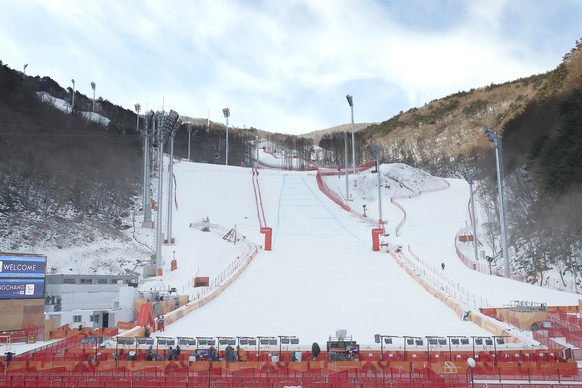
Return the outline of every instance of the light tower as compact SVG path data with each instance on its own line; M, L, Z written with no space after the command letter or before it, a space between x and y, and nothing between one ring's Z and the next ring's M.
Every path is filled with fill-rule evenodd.
M492 144L495 150L498 186L498 191L500 214L500 221L502 244L502 250L504 262L504 277L511 278L510 263L508 249L506 227L505 205L504 201L503 176L502 149L501 139L499 137L498 133L493 129L485 126L483 129L486 137Z
M143 178L142 183L143 181L142 194L142 206L144 214L144 220L145 216L146 208L149 206L151 210L151 205L146 202L146 198L147 194L145 193L150 190L147 185L147 171L148 169L146 164L147 162L148 147L147 145L148 141L146 135L147 128L143 129L142 134L144 137L144 151ZM139 122L141 106L139 103L136 103L134 107L136 112L136 132L140 132L139 126Z
M470 196L471 212L473 232L474 261L478 261L478 253L477 232L476 217L475 210L473 193L473 189L474 177L473 172L469 171L463 172L463 176L469 185L470 191Z
M382 212L381 189L380 163L380 159L381 147L377 145L370 146L370 151L376 162L376 171L378 179L378 201L379 217L378 224L379 222L379 227L383 228Z
M168 127L168 133L170 144L170 149L168 173L168 204L167 227L167 243L172 245L172 211L173 209L172 202L174 195L173 165L174 143L175 135L178 129L181 124L181 120L179 119L179 115L176 111L171 110L168 115L169 120Z
M345 131L341 133L344 139L344 144L345 164L345 174L346 194L346 200L349 200L350 197L349 194L348 171L348 133Z
M190 163L191 159L191 139L192 125L190 124L189 123L186 127L188 134L188 160Z
M228 119L230 116L230 109L226 108L225 107L222 111L222 114L224 114L224 118L226 119L226 151L225 149L226 154L224 164L226 166L228 166Z
M143 203L144 215L142 227L147 228L153 228L152 217L151 195L150 184L150 152L151 154L150 145L150 137L154 134L155 128L155 113L151 110L145 114L145 122L144 129L142 133L144 140L144 184Z
M170 136L171 133L178 120L179 116L176 112L172 111L168 114L162 111L156 113L156 127L154 147L157 145L158 149L158 172L159 176L158 181L158 210L156 224L156 263L157 273L160 274L162 266L162 260L161 249L163 238L162 239L163 203L163 150L164 144Z
M226 120L226 140L225 159L225 165L228 165L229 147L229 138L228 134L229 128L229 122L230 112L229 108L224 108L223 110L223 114Z
M94 114L95 110L95 94L96 84L95 82L91 82L91 86L93 91L93 96L92 111ZM139 119L139 111L138 113L138 121Z
M353 173L355 176L356 172L356 165L355 144L355 133L354 118L353 101L353 97L349 94L345 96L347 100L351 109L351 115L352 137L352 161ZM354 178L354 180L356 186L356 181Z
M72 98L71 109L71 113L73 113L74 109L75 91L75 81L76 80L72 79L72 86L73 84L72 91Z

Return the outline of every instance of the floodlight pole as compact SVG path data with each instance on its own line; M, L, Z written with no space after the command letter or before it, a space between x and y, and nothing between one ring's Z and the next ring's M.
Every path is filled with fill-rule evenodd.
M381 361L385 360L384 359L384 349L383 347L385 338L390 338L394 336L380 335L382 334L376 334L375 336L379 341L381 345Z
M427 359L430 363L430 339L433 337L428 336L426 337L425 337L427 344Z
M494 366L497 366L498 364L497 353L497 349L496 345L497 341L497 337L495 336L491 337L493 338L494 349L495 361Z
M370 151L375 160L376 164L376 171L378 179L378 203L379 217L378 221L379 223L379 227L383 228L382 211L381 190L381 186L380 159L380 147L377 145L370 146Z
M379 219L379 227L383 227L382 213L381 186L381 175L380 170L379 155L376 160L377 169L378 183L378 199Z
M345 147L345 174L346 194L346 200L349 200L350 196L349 197L349 192L348 171L348 136L347 132L343 132L343 135Z
M71 113L73 113L74 109L75 91L75 81L74 79L70 80L72 81L73 88L72 89L72 98L71 109Z
M190 163L191 159L191 139L192 125L190 124L188 124L186 128L188 132L188 160Z
M502 243L502 247L504 262L504 276L507 278L511 278L510 263L508 250L506 226L505 205L504 197L503 178L502 146L498 133L493 128L484 127L484 132L489 141L491 142L495 149L498 186L499 205L500 211L500 222Z
M229 145L229 138L228 134L229 128L229 120L230 112L229 108L224 108L223 110L223 114L226 120L226 140L225 159L225 165L228 165Z
M147 176L146 178L147 170L147 162L146 157L148 149L147 148L147 128L143 128L145 129L141 132L144 138L144 151L143 149L144 154L143 175L142 201L142 206L145 215L145 210L147 206L146 197L146 192L147 188L146 186ZM141 106L138 102L134 105L136 113L136 132L139 132L139 122Z
M153 111L149 111L145 116L145 127L143 132L144 140L144 182L143 205L144 216L142 226L148 228L152 228L152 212L151 201L150 178L150 136L154 136L156 126L155 128L156 119ZM139 104L135 105L139 107Z
M174 185L173 166L174 142L175 134L181 123L178 113L172 110L166 118L167 122L165 123L164 130L170 141L170 148L168 172L168 200L167 231L167 242L170 246L172 243L172 218L173 208L172 203L174 195Z
M382 336L380 336L381 350L381 361L383 361L384 353L383 345L384 341L384 337Z
M172 243L172 215L173 211L172 202L174 195L174 188L173 165L174 143L175 134L176 130L176 126L171 130L170 137L170 149L168 181L168 207L167 230L167 240L169 245L173 244ZM178 127L180 125L177 123Z
M167 229L167 235L166 237L168 246L172 244L171 240L172 238L172 209L173 187L173 160L174 138L174 133L171 133L169 141L170 143L170 151L168 171L168 202Z
M473 233L473 237L474 257L475 261L479 261L478 254L477 231L476 219L476 215L475 211L473 191L474 176L472 172L467 171L463 174L465 179L469 185L470 191L471 216L472 220Z
M95 94L96 84L95 82L91 82L91 86L93 91L93 96L92 111L94 114L95 110ZM138 113L138 121L139 119L139 111Z
M162 212L163 208L162 203L163 181L163 154L164 138L163 133L164 127L163 123L164 117L159 111L156 115L157 127L156 135L158 140L158 198L157 209L156 232L156 270L160 270L162 263L161 255L162 237Z
M260 137L256 136L256 160L255 167L258 168L259 166L259 138Z
M345 96L347 100L351 109L351 115L352 137L352 161L353 173L355 176L356 172L356 165L355 144L355 133L354 118L353 101L353 97L349 94ZM355 178L354 181L354 186L358 185L357 184Z

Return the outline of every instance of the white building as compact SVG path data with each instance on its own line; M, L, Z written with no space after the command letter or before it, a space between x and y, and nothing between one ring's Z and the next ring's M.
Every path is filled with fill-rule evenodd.
M69 324L71 328L81 326L95 329L105 327L116 327L118 321L132 322L134 318L134 299L138 296L137 285L138 280L137 276L95 275L47 275L45 295L45 311L46 319L57 317L59 321L59 326Z

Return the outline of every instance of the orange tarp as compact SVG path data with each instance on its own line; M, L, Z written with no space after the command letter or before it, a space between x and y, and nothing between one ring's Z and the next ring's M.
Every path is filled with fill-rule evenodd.
M129 330L135 327L136 325L135 323L129 322L118 321L117 327L121 330Z

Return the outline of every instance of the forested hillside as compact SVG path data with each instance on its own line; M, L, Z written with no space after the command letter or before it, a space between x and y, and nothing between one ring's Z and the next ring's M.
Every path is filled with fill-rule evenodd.
M82 223L87 228L79 228L82 238L95 238L100 234L115 234L123 227L123 219L127 216L139 183L140 158L139 139L130 127L123 127L123 117L108 127L83 119L78 113L67 114L40 100L37 96L36 91L45 90L57 96L67 93L49 78L24 78L3 64L0 69L0 179L2 186L0 193L0 237L4 249L16 249L22 246L33 246L40 241L51 241L55 244L70 244L71 230L76 229ZM125 120L131 119L131 112L124 112L119 107L110 110L125 116ZM102 109L106 111L111 104L101 100ZM87 102L79 98L77 107Z

